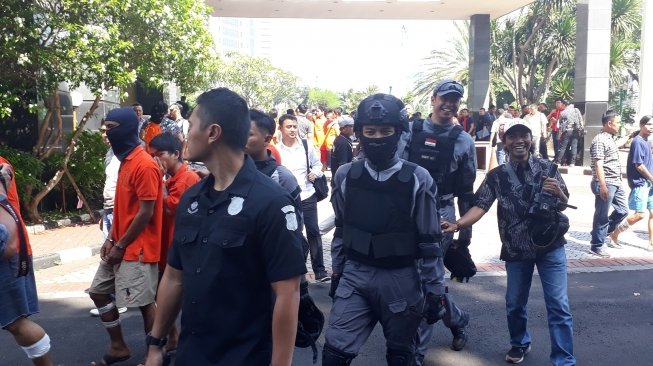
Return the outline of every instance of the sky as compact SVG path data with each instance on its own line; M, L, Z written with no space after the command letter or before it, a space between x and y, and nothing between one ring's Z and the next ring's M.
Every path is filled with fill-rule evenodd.
M455 31L452 21L347 20L287 19L265 19L269 24L273 48L268 58L274 65L287 70L300 77L302 84L338 91L345 91L349 89L361 90L376 84L381 92L389 92L392 86L392 94L401 97L414 86L414 75L418 72L423 59L431 50L445 46Z

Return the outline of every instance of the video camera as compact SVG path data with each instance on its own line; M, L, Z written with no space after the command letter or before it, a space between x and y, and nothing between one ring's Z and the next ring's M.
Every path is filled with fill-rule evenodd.
M558 166L557 164L551 164L544 177L540 176L535 180L536 184L533 188L532 202L534 202L529 209L529 214L538 217L549 217L553 212L558 211L565 207L576 209L577 207L561 202L557 197L548 192L544 191L544 182L546 178L555 178L557 172Z

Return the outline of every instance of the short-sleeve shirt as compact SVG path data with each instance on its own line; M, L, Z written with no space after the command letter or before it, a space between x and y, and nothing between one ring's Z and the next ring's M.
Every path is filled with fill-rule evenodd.
M633 139L631 144L627 162L627 176L628 184L631 189L637 187L642 186L646 183L647 179L636 169L636 165L641 164L645 166L649 172L653 173L653 160L650 145L639 135Z
M601 132L593 138L590 148L590 155L593 180L598 182L598 178L596 172L596 162L600 160L603 162L603 170L606 184L618 186L621 186L621 164L619 160L619 156L618 149L612 135L606 132Z
M177 172L164 183L168 192L168 196L164 198L163 228L161 246L161 254L159 264L160 271L163 271L167 262L167 254L172 241L174 230L174 220L176 210L182 195L186 190L201 180L198 174L188 168L186 164L182 164Z
M153 122L149 122L145 128L144 133L144 141L146 145L148 152L150 152L149 148L149 144L151 140L162 132L160 124L155 123Z
M214 180L212 174L185 192L177 208L174 237L167 264L182 272L183 294L180 342L177 351L177 363L187 365L270 365L272 349L272 318L274 303L271 283L298 277L306 272L301 245L301 226L291 196L276 183L257 170L251 158L245 156L245 162L230 186L220 192L213 190Z
M140 201L155 201L154 212L146 227L126 249L122 260L133 261L139 260L142 252L141 261L147 263L157 263L160 259L162 224L163 203L162 198L162 173L153 158L143 150L142 146L137 146L122 160L118 176L114 206L114 211L112 229L112 237L116 242L124 235L134 219L140 208Z
M19 197L17 191L16 182L13 178L7 189L7 199L18 215L21 222L21 229L23 230L25 238L26 238L28 255L32 255L32 250L29 241L29 237L24 223L20 211L20 206ZM0 156L0 164L8 164L10 165L15 177L15 171L13 167L9 161L4 158L5 157ZM20 245L17 249L20 250Z

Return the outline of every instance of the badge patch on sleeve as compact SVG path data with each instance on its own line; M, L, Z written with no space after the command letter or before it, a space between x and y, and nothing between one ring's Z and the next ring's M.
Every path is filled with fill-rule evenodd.
M190 206L187 211L188 211L189 214L195 214L198 210L198 203L197 201L193 201Z
M285 215L286 224L286 228L290 231L294 231L298 229L298 225L297 216L295 212L295 207L291 205L289 205L282 207L281 210Z
M243 206L244 198L236 196L232 197L231 196L231 201L228 207L228 214L233 216L238 214L238 213L242 211Z

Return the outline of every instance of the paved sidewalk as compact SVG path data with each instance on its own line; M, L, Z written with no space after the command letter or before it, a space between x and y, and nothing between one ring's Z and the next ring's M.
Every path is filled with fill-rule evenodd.
M562 175L570 191L570 204L578 206L577 210L568 209L564 212L570 217L571 229L567 235L568 241L566 248L570 272L581 271L581 272L634 269L646 269L653 268L653 253L646 251L648 243L647 222L643 220L621 236L620 240L624 245L624 249L607 249L613 258L603 259L590 254L590 235L594 205L594 197L589 188L591 177L583 174L583 167L569 168L569 173ZM33 249L36 269L43 269L88 258L98 253L102 240L102 235L97 224L89 224L53 229L37 234L29 234ZM495 205L474 227L472 243L470 249L480 275L504 275L504 265L498 258L501 246L498 233ZM331 268L330 245L333 235L333 230L323 236L326 267ZM319 220L327 218L332 212L330 203L326 199L318 204ZM484 178L485 173L479 172L477 178L477 187Z

